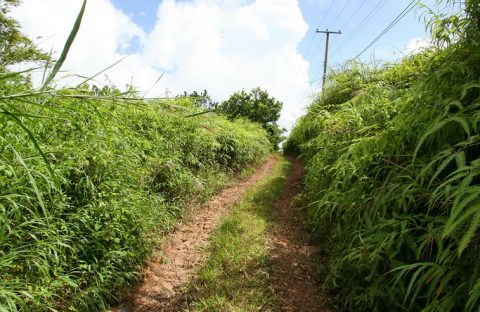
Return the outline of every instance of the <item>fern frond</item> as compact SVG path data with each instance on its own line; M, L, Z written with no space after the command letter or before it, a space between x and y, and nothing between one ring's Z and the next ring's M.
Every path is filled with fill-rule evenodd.
M476 232L480 224L480 204L475 206L476 210L476 212L472 220L468 230L463 237L459 245L458 252L458 256L460 256L470 243Z

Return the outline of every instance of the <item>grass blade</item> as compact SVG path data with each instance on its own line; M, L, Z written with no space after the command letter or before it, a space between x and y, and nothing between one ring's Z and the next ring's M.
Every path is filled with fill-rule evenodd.
M50 82L52 81L62 66L66 58L76 36L80 27L87 1L88 0L84 0L80 11L78 15L72 30L64 46L63 50L59 59L56 63L52 71L47 78L42 86L41 90L45 90Z
M115 66L124 60L127 56L125 56L117 61L111 65L100 71L94 75L90 77L87 78L83 81L77 85L77 88L84 84L93 79L99 75Z

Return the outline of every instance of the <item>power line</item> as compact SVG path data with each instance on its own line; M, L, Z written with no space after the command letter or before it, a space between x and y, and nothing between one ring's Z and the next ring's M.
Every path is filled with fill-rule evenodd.
M295 89L297 84L298 78L298 77L302 71L302 70L299 66L297 70L293 80L292 84L288 87L287 96L292 92L292 94ZM332 8L335 1L331 0L329 6L320 20L321 21L323 21L328 15ZM313 34L307 48L306 53L307 55L310 50L312 46L314 37ZM316 54L317 48L314 53L314 57ZM288 99L290 99L289 96Z
M322 75L321 77L320 72L322 65L321 61L320 63L319 61L312 70L312 72L316 77L316 78L314 77L313 81L310 82L314 82L317 81L322 80ZM335 45L336 39L335 37L332 37L332 46Z
M358 34L370 21L383 7L386 3L386 0L379 0L377 3L370 11L360 22L353 30L346 39L337 46L332 53L335 53L344 46ZM357 12L364 6L367 1L368 0L364 0L355 12L355 13L350 16L348 21L343 25L347 25L355 14ZM320 62L314 69L313 72L315 76L319 76L321 68Z
M301 74L302 70L302 69L299 65L297 68L296 74L294 75L293 82L289 85L288 90L286 93L287 97L292 90L293 89L295 88L298 77ZM305 54L308 55L312 46L314 36L312 35Z
M386 4L387 0L379 0L377 3L370 11L360 22L347 37L344 41L343 41L334 49L333 54L339 50L354 38L370 21L383 7ZM318 72L320 69L320 64L316 64L318 65L315 68L314 73ZM360 6L357 10L357 11L368 1L364 0ZM349 19L344 25L348 24L350 21ZM350 20L352 17L351 15Z
M298 71L294 81L293 83L289 85L288 90L287 94L286 92L286 97L285 101L287 102L292 99L292 98L299 86L299 82L301 84L299 81L300 73L302 72L302 68L300 67L298 67ZM308 74L308 69L307 71L307 76Z
M346 25L348 25L352 19L363 7L368 0L364 0L361 4L357 9L357 10L353 12L347 20L340 28L340 29L344 29Z
M334 3L335 3L335 0L331 0L330 4L327 10L323 16L320 20L321 21L323 21L325 19L332 8Z
M312 86L311 84L317 81L321 81L323 77L319 77L318 79L314 79L313 81L309 81L308 85L299 86L299 87L294 89L289 99L292 98L295 100L300 100L303 96L302 94L307 91L308 91L309 87L312 89L312 94L313 92ZM320 67L321 69L322 62L318 62L312 71L312 72L317 73L315 72L320 72ZM331 38L331 40L334 44L335 41L335 36Z
M415 5L416 0L412 0L409 4L381 33L366 47L358 54L353 58L356 59L360 56L374 44L382 37L392 28L404 17L415 7L414 3Z
M341 34L341 33L340 29L338 32L334 31L329 31L328 29L324 31L321 31L317 29L316 33L322 33L326 34L325 57L324 55L324 59L323 76L322 87L322 91L324 90L326 82L326 77L328 61L328 56L329 42L330 34Z
M353 0L348 0L342 8L332 20L332 22L336 22L334 21L337 20L337 19L343 12L346 8L351 2ZM363 2L365 3L366 0Z
M316 65L312 67L312 72L314 75L315 76L320 73L322 67L322 63L321 62L317 62L319 63L316 63ZM335 39L332 39L332 46L336 43ZM337 50L335 50L332 54L335 54L333 53Z
M386 4L386 0L380 0L376 5L362 21L357 25L352 33L336 48L334 52L347 44L358 32L362 30L379 11ZM365 48L353 59L355 59L359 57L380 39L398 23L402 19L414 9L416 0L412 0L407 6L386 28ZM368 0L364 0L354 14L351 15L347 21L343 24L342 28L350 22L352 18L358 10L360 10L367 1ZM302 93L307 89L305 85L295 92L292 92L295 99L299 97L301 92ZM348 4L348 3L342 8L342 12ZM333 19L335 20L340 14L339 14ZM329 8L332 6L332 2Z
M379 11L386 3L386 0L380 0L377 4L357 26L350 34L335 50L335 52L342 48L344 46L360 32L368 23Z
M289 85L287 95L287 99L296 98L298 93L302 92L308 87L304 86L298 86L298 79L302 71L299 66L294 78L293 83ZM335 2L334 0L331 0L329 5L327 9L320 20L322 24L332 9ZM334 22L345 10L352 1L348 0L339 12L332 21ZM313 43L313 35L308 45L307 52L306 54L310 55L309 53ZM318 55L317 54L319 49L314 49L314 56ZM364 0L360 6L359 9L368 1ZM320 67L320 61L314 68ZM321 45L318 43L318 47ZM307 74L308 76L308 71Z

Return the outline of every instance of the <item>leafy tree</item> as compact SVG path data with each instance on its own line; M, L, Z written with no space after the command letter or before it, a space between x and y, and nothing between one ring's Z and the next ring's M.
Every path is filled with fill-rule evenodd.
M260 123L265 130L269 133L271 142L274 148L277 149L279 144L283 139L282 134L286 130L280 128L277 124L282 106L282 103L274 98L269 96L268 92L257 87L253 89L248 93L244 90L232 94L229 99L223 102L218 106L218 110L232 120L240 117L244 117L252 121Z
M0 70L5 71L5 66L25 61L34 61L45 60L49 57L37 48L33 42L27 37L21 33L19 23L14 19L7 16L7 14L12 6L16 6L20 4L20 0L0 0Z
M257 88L252 89L249 94L243 90L232 94L229 99L225 101L219 106L219 110L231 119L234 119L240 117L245 117L253 121L258 122L264 126L265 126L269 123L273 123L277 121L280 115L280 111L283 104L274 98L269 96L268 92Z
M280 126L276 123L269 123L264 127L267 132L269 135L270 142L272 143L274 149L278 151L280 143L285 140L285 138L284 134L287 130L284 128L280 128Z

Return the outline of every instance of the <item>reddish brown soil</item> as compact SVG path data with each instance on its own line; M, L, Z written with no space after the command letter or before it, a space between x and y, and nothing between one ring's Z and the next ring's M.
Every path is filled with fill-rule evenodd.
M200 210L196 210L187 221L180 225L175 232L166 237L160 248L162 256L154 256L144 272L144 279L133 291L123 304L113 310L117 312L144 311L170 311L174 309L171 304L181 296L181 288L187 284L194 276L197 268L205 259L205 248L208 238L222 217L228 212L230 206L239 200L246 190L268 174L273 168L275 164L275 157L270 157L253 175L222 191Z
M328 311L326 297L322 293L320 284L316 277L315 270L317 255L317 249L309 243L309 235L303 225L301 213L291 205L293 199L300 191L302 180L303 166L295 159L291 158L292 164L290 175L282 194L273 213L273 224L270 231L270 239L272 243L271 256L273 288L276 295L279 311L294 311L299 312Z

